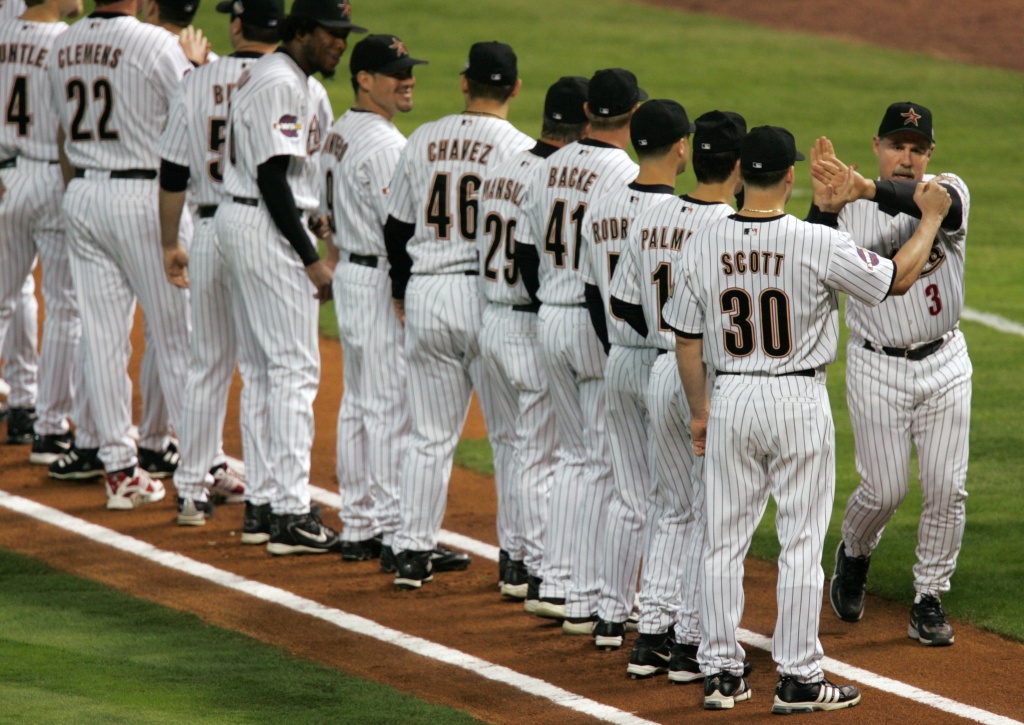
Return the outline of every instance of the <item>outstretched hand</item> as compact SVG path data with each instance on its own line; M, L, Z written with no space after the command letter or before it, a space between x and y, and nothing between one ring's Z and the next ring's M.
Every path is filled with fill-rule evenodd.
M856 165L847 165L836 156L832 142L825 136L817 138L814 147L810 150L812 183L814 192L814 202L822 211L837 213L848 203L862 197L869 182L856 170Z
M189 61L198 66L206 63L211 46L210 43L201 30L190 25L183 29L179 37L179 43L186 56Z

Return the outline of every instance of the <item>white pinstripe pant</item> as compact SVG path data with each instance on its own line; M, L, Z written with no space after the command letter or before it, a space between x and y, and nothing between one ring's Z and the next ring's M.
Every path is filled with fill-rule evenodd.
M773 637L772 655L780 673L810 683L823 678L820 661L823 656L818 630L824 580L821 559L835 492L834 427L823 372L814 378L729 375L717 378L711 398L705 466L707 527L707 546L700 579L700 623L702 639L697 658L705 675L720 671L741 675L745 654L736 637L744 606L743 579L745 557L770 492L777 502L776 527L781 547L777 593L778 615Z
M539 313L539 334L549 380L566 472L555 480L549 501L548 529L541 592L541 597L565 597L567 617L588 617L596 613L600 586L598 569L612 479L605 437L605 386L603 377L606 356L594 329L587 309L582 306L562 306L543 304Z
M35 281L30 273L25 279L19 295L15 301L9 301L5 307L10 318L7 335L0 350L0 354L3 358L3 377L9 388L7 401L11 406L26 408L36 407L38 394L39 355L37 351L38 335L38 305L35 295Z
M842 531L849 556L870 555L880 539L886 525L909 491L911 443L917 446L921 485L924 501L918 529L917 562L914 567L915 592L940 596L949 590L965 528L966 479L968 466L970 416L973 370L963 335L958 331L936 352L920 361L892 357L863 348L863 341L851 338L847 350L847 398L855 437L857 469L862 481L848 501Z
M479 277L460 274L414 275L408 285L405 298L406 328L405 349L412 416L412 433L408 452L400 471L400 526L394 538L394 551L429 551L436 545L445 510L455 447L465 422L472 393L475 386L486 419L488 415L484 362L479 353L478 337L484 300L479 288Z
M342 258L335 270L333 285L335 307L343 354L343 394L337 422L336 451L336 469L342 503L339 516L345 524L340 536L347 541L365 540L383 532L385 543L390 546L399 523L399 469L407 450L411 425L406 389L406 365L404 351L404 330L393 310L392 291L386 259L380 257L376 268L350 263L346 252L342 252Z

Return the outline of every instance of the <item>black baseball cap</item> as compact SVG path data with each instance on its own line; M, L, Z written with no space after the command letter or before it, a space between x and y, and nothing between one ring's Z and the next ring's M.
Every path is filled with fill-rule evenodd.
M784 128L773 126L760 126L751 130L741 142L741 171L755 173L781 171L790 167L798 160L804 160L805 156L796 149L795 140L792 134Z
M628 113L639 103L648 99L648 94L638 86L636 76L630 71L620 68L597 70L590 80L588 96L588 106L591 114L602 117L613 117Z
M930 142L934 142L934 135L931 110L921 105L909 101L891 104L886 111L878 130L879 138L903 131L911 131L925 136Z
M426 64L427 61L412 58L409 54L403 41L396 36L384 34L374 34L362 39L353 48L350 59L350 72L354 76L361 71L365 71L373 73L389 73L407 69L419 64Z
M368 30L351 22L351 6L347 2L335 0L295 0L289 13L290 17L311 19L324 28L335 29L346 29L356 33L366 33Z
M587 121L584 104L587 100L589 80L578 76L567 76L561 78L549 87L545 98L544 111L545 118L562 123L573 124L579 124Z
M703 153L714 153L738 150L747 132L745 119L738 113L726 111L713 110L703 114L695 120L695 129L693 141L694 154Z
M283 0L223 0L216 5L216 10L221 13L230 13L233 19L240 16L245 24L259 27L276 28L285 15Z
M499 86L509 86L515 84L518 77L517 57L511 46L497 41L476 42L471 48L465 67L462 73L466 78L483 84Z
M162 20L185 24L190 24L199 7L200 0L155 0L160 12L160 16Z
M630 136L632 144L637 151L659 148L673 144L680 139L687 136L694 131L694 126L690 121L683 106L673 100L661 99L651 99L642 104L632 116L630 124Z

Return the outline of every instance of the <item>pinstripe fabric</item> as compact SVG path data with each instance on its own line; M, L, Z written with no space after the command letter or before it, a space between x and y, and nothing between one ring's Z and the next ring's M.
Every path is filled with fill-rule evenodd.
M869 555L878 543L885 526L908 492L912 443L916 447L924 502L918 529L917 561L914 567L914 588L917 593L940 596L949 590L963 536L969 447L972 364L958 322L963 309L966 236L970 199L966 184L956 175L943 174L938 177L959 195L963 208L963 224L955 231L940 230L925 270L905 296L888 299L873 309L850 299L845 313L851 334L848 346L847 397L855 439L856 460L861 482L848 501L842 529L848 556ZM888 215L871 202L857 202L842 209L839 228L850 231L865 248L890 257L916 231L918 220L905 214ZM864 349L864 341L891 347L912 347L941 338L946 341L938 351L921 360L907 360Z
M33 407L37 397L38 356L36 351L37 335L37 316L38 308L36 299L34 278L30 275L25 280L17 303L9 302L14 308L12 324L0 350L3 358L3 375L10 388L8 403L16 407Z
M324 181L322 195L331 194L325 205L335 224L334 242L339 248L341 260L335 270L333 289L344 362L343 393L337 424L336 470L342 503L342 540L357 541L383 534L386 545L391 545L398 525L399 467L406 454L411 423L406 391L406 365L404 355L404 331L393 310L391 285L383 236L390 180L406 140L392 122L377 113L347 110L330 129L319 160ZM350 263L349 254L377 257L377 268Z
M12 20L0 23L0 45L6 48L17 48L17 52L9 52L0 67L0 100L4 105L5 123L0 124L0 161L20 155L39 160L57 160L57 115L51 92L47 69L51 57L50 52L56 38L69 28L65 22L41 22ZM25 116L25 124L10 121L12 112L15 118Z
M22 14L26 7L23 0L3 0L0 4L0 21L13 20Z
M156 351L159 344L153 325L144 319L144 339L145 345L141 362L138 383L142 405L141 417L138 426L138 446L156 451L164 451L170 439L170 423L166 400L161 389L159 366ZM191 234L187 235L191 241Z

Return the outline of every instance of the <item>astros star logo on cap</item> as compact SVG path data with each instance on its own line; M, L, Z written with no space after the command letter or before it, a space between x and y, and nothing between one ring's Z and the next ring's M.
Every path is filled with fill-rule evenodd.
M391 49L395 50L397 57L407 56L408 52L403 42L397 38L392 37L392 44L388 46L390 50Z
M911 125L918 126L918 120L922 118L922 116L916 112L914 108L910 107L908 111L900 114L904 119L905 117L904 125Z
M341 10L343 18L349 19L351 15L351 9L349 3L339 3L338 5Z

